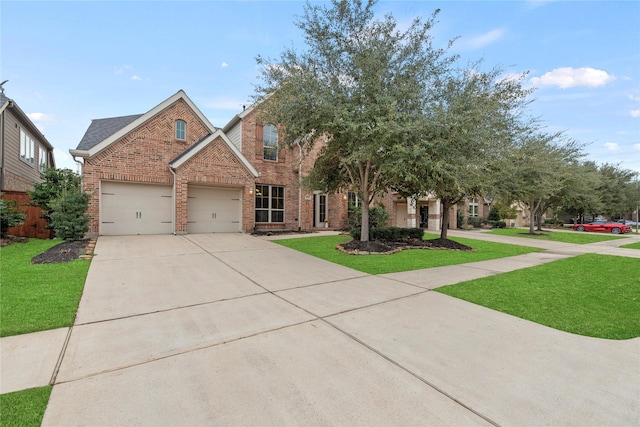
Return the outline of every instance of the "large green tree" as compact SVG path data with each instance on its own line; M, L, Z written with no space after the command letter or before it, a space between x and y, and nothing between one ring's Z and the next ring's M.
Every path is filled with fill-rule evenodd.
M563 133L546 133L536 129L522 134L512 149L503 165L500 179L502 183L500 187L503 197L509 200L520 202L528 206L530 215L529 230L530 235L535 233L535 216L541 216L549 205L549 201L557 197L569 183L572 176L572 165L578 162L583 155L582 146L574 140L565 137Z
M441 239L447 239L448 215L452 206L466 199L496 193L494 174L501 166L518 130L525 122L524 114L530 91L521 87L525 75L505 78L499 68L483 73L479 68L480 62L442 77L434 90L437 95L426 100L422 118L422 124L412 136L411 144L396 147L396 166L394 170L394 188L404 195L417 197L430 194L438 198L442 203Z
M285 144L299 143L304 149L323 144L314 168L307 180L308 186L330 192L346 189L356 192L362 201L362 241L369 240L368 208L373 199L393 186L393 153L398 145L405 145L422 121L422 112L439 78L445 74L455 58L447 54L447 49L433 48L431 32L438 10L427 20L415 19L406 30L401 30L391 15L375 20L373 9L376 1L346 0L333 0L329 7L307 2L303 16L295 23L303 33L306 44L304 50L286 49L277 61L258 57L258 62L262 67L262 82L257 88L257 100L261 101L262 121L280 124L285 134Z

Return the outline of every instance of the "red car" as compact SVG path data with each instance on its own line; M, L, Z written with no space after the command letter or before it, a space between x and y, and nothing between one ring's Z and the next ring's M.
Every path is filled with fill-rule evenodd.
M602 220L596 220L586 223L582 223L573 225L572 229L579 231L609 232L614 234L618 234L631 232L631 226L627 224L623 224L615 222Z

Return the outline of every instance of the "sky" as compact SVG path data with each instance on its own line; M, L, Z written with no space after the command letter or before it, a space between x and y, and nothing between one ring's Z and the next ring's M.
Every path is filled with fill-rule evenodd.
M93 119L145 113L182 88L214 126L222 127L250 103L260 76L256 56L277 59L286 47L305 48L302 32L295 24L303 15L304 1L18 1L2 0L0 7L0 81L9 80L4 86L6 96L17 102L55 148L56 166L80 170L68 152L76 147ZM436 47L445 47L450 40L456 39L449 53L459 55L462 62L482 60L485 68L500 67L506 74L529 72L524 85L535 89L529 111L551 132L559 131L585 145L586 160L617 165L640 173L640 2L636 1L379 1L374 8L377 18L390 13L403 29L416 17L428 18L437 9L441 9L431 33Z

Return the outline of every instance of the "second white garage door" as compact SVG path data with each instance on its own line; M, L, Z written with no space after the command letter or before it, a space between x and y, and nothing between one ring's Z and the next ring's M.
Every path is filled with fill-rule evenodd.
M234 188L208 187L188 186L188 192L187 215L188 219L187 232L191 234L200 233L225 232L241 232L241 226L242 207L241 200L241 190Z

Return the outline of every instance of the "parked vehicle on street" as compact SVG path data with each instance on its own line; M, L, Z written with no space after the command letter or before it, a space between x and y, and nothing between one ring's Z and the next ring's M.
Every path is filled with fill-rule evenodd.
M619 220L618 223L624 223L624 224L632 226L632 227L637 225L640 223L630 220Z
M604 220L595 220L590 222L575 224L572 228L578 231L603 232L609 232L613 234L621 234L631 232L631 226L628 224L622 224L622 223Z

